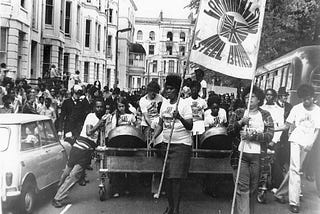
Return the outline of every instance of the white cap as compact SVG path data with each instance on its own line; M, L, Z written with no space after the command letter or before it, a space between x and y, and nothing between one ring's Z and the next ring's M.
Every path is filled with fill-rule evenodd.
M83 89L82 88L80 85L79 85L74 85L73 89L75 93Z

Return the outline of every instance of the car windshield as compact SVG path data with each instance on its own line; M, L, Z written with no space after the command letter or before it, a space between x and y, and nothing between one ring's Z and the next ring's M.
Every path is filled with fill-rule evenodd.
M0 152L3 151L5 151L7 149L9 142L9 129L4 127L0 127L0 137L1 135L0 144Z

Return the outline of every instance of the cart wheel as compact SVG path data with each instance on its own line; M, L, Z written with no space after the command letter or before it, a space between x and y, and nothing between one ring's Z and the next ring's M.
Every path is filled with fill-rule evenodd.
M106 200L106 192L105 187L101 187L100 189L99 187L99 197L100 201L102 201Z
M266 203L266 192L264 191L260 191L262 192L258 192L257 197L257 201L260 203L264 203L262 204Z

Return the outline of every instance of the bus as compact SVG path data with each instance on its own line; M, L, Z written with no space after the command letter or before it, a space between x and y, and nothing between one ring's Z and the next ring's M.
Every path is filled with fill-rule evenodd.
M307 46L299 48L284 55L257 68L255 76L255 85L259 87L263 90L270 88L277 90L281 87L285 87L287 92L289 93L288 102L294 105L301 102L297 96L297 90L300 85L306 83L312 85L315 89L319 105L320 83L320 45L316 45L312 46Z

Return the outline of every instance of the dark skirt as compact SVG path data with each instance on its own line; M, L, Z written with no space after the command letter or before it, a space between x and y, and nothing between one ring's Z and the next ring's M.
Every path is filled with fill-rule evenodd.
M191 146L190 146L183 144L170 144L170 150L168 156L165 172L165 178L187 178L189 170L192 151L191 150ZM167 146L167 143L162 143L157 147L160 148L161 154L162 159L164 160Z

